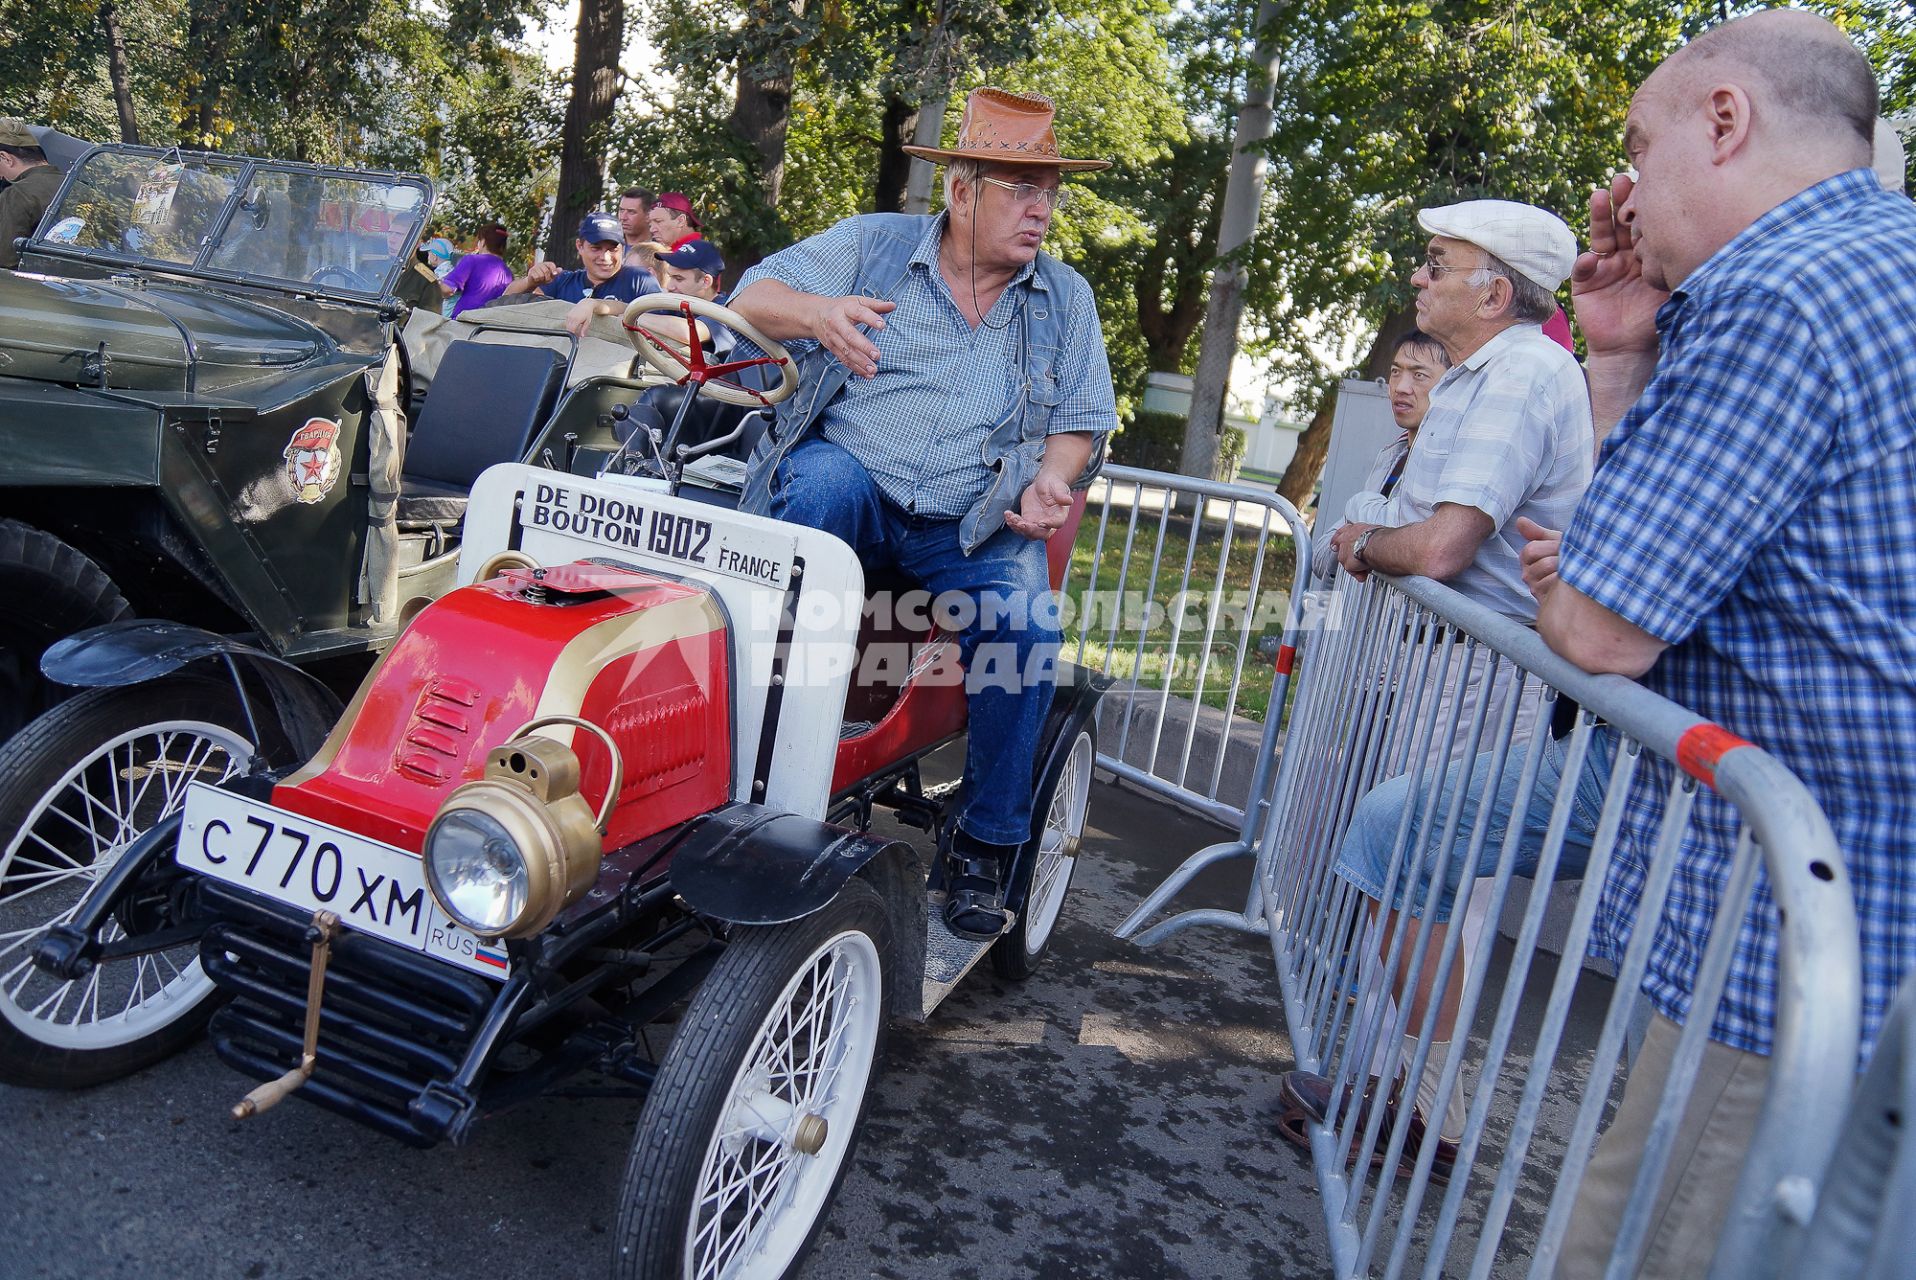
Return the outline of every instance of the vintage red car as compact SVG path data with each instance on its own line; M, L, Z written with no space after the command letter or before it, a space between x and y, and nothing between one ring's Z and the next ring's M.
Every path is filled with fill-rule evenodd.
M78 636L49 655L49 673L89 684L167 681L177 733L137 755L107 747L54 784L1 867L0 1079L48 1088L96 1084L130 1072L207 1033L222 1060L261 1084L234 1108L244 1116L297 1096L419 1146L464 1139L480 1119L595 1072L647 1097L618 1199L613 1272L633 1276L781 1276L795 1269L823 1220L852 1148L889 1019L925 1015L987 951L1001 975L1024 977L1046 951L1072 876L1092 778L1099 676L1063 668L1035 775L1036 817L1008 884L1013 926L993 943L963 942L943 927L936 857L870 831L879 808L935 836L944 830L952 789L925 785L920 761L965 732L965 700L947 635L860 607L873 589L849 547L822 532L737 512L729 478L755 424L711 421L693 445L698 385L738 371L694 356L670 430L634 433L617 452L581 446L572 471L516 464L491 468L468 495L458 587L414 615L319 748L298 758L201 733L194 698L264 697L252 654L170 623L117 624ZM76 720L94 713L84 693L49 714ZM769 402L790 385L764 393L731 386L732 399ZM698 309L753 337L735 314ZM1070 537L1055 539L1054 584Z

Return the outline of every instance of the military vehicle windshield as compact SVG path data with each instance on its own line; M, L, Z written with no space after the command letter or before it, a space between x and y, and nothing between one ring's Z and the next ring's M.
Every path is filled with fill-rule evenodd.
M41 221L40 241L174 270L204 271L378 297L386 293L417 240L429 203L429 190L418 180L206 155L108 147L91 153L76 169L56 207Z

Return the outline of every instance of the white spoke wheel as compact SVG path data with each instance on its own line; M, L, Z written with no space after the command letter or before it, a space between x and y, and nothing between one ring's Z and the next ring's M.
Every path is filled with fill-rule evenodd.
M139 835L182 804L189 781L219 782L245 769L253 752L233 690L215 683L177 677L125 688L92 690L67 700L27 726L0 750L0 1081L34 1087L84 1087L121 1077L170 1055L196 1037L212 1009L213 985L200 969L197 942L102 961L84 978L62 981L31 964L32 951L46 928L72 920L84 895ZM102 933L110 942L155 925L143 923L163 902L137 906L117 915Z
M886 1027L889 930L882 902L870 885L854 877L830 905L788 925L740 929L690 1003L641 1114L623 1184L615 1244L614 1274L653 1280L773 1280L795 1272L820 1228L848 1164Z
M992 948L993 966L998 975L1015 980L1028 977L1036 968L1052 939L1074 872L1086 818L1096 750L1090 727L1078 728L1047 788L1034 799L1034 836L1026 851L1030 867L1029 887L1014 925Z

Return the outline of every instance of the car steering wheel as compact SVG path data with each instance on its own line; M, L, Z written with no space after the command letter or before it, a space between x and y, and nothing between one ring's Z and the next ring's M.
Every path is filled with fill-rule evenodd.
M633 346L646 362L677 385L696 384L704 393L724 403L753 407L770 406L788 397L798 386L794 360L780 344L766 337L734 311L705 299L671 293L644 294L628 304L621 321ZM756 358L732 361L710 359L697 342L692 323L696 317L722 324L766 354ZM681 316L688 334L683 353L674 339L663 338L638 325L639 318L649 314ZM776 386L762 392L728 377L749 367L776 365L780 376Z
M366 288L363 282L356 274L345 268L334 266L324 266L313 272L309 278L309 282L317 286L343 288L357 290Z

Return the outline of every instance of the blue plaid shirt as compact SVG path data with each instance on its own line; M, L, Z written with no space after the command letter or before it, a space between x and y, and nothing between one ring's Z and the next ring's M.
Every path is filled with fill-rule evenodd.
M1619 425L1562 545L1561 579L1669 645L1644 684L1771 752L1805 782L1832 822L1852 882L1862 934L1864 1053L1872 1046L1898 982L1916 969L1916 207L1861 168L1825 181L1771 210L1689 276L1657 315L1662 351L1654 380ZM1665 1015L1683 1020L1740 825L1730 805L1706 789L1700 794L1653 944L1643 990ZM1746 915L1712 1038L1743 1050L1768 1053L1776 1014L1778 941L1775 904L1765 876ZM1671 767L1663 764L1637 787L1598 912L1592 949L1620 960L1634 925Z
M870 335L880 351L875 378L852 377L819 419L823 435L860 459L885 497L908 512L957 518L972 508L993 480L981 446L991 427L1018 410L1026 363L1021 355L1027 307L1046 305L1043 279L1026 263L974 331L960 311L938 268L938 247L947 220L943 214L929 221L882 331ZM1109 431L1117 427L1114 395L1095 300L1086 280L1068 270L1071 287L1063 345L1057 363L1060 400L1052 415L1048 433ZM807 293L836 298L851 293L857 277L858 237L849 218L766 259L742 276L734 297L765 276ZM805 340L785 343L796 357L818 344Z

